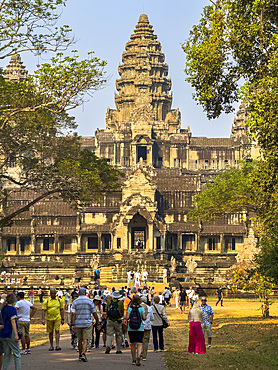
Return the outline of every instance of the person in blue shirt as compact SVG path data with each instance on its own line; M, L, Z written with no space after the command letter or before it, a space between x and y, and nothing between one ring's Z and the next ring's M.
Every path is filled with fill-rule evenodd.
M213 316L214 314L211 306L207 304L207 300L206 297L202 297L201 300L201 304L200 306L203 316L204 323L203 321L202 326L204 336L207 335L208 339L208 349L211 349L212 335L212 330Z
M144 327L143 320L146 320L146 315L145 310L141 305L141 297L137 294L135 294L132 299L132 305L127 309L126 318L124 319L128 320L128 331L131 347L132 360L132 364L136 364L137 366L141 365L140 361L140 357L142 352L142 345L144 334ZM130 327L130 322L129 320L132 313L134 309L139 311L141 321L140 325L138 329L134 329ZM137 351L136 349L137 346Z
M0 340L3 344L4 355L3 368L8 369L10 362L12 354L13 352L14 358L15 370L21 370L21 358L19 346L19 339L16 319L17 317L17 312L15 307L13 306L15 302L16 298L13 293L7 295L5 302L2 305L1 309L4 327L0 332Z

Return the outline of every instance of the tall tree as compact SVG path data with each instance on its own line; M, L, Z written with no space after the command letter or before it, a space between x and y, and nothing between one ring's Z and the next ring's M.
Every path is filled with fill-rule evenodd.
M278 9L277 0L211 0L210 5L205 7L200 22L192 28L188 39L183 46L186 56L186 68L187 80L195 90L194 97L203 107L209 119L216 118L222 113L229 113L234 109L232 104L242 98L248 104L249 118L248 122L250 139L258 142L262 150L262 160L257 162L256 169L253 174L250 188L257 190L252 192L257 206L256 210L262 230L261 244L267 253L261 255L259 262L262 267L264 259L270 261L276 258L278 239L278 171L278 149L277 145L278 135ZM263 271L272 271L269 265Z
M30 208L33 204L47 196L55 195L76 205L82 205L93 199L99 199L100 195L107 191L113 191L119 187L118 179L120 172L107 164L106 160L97 158L93 153L81 149L80 138L74 132L76 125L73 118L69 116L68 111L80 105L106 83L104 69L106 62L94 57L93 52L89 52L86 60L80 60L75 49L64 56L60 50L66 50L74 43L69 26L56 27L60 15L59 9L66 4L66 0L1 0L0 5L0 60L27 51L37 53L50 52L54 53L50 61L39 66L33 74L16 82L8 81L0 74L0 208L1 214L0 227L10 223L12 219ZM16 209L7 208L8 201L13 192L32 190L32 199L27 199L25 204Z

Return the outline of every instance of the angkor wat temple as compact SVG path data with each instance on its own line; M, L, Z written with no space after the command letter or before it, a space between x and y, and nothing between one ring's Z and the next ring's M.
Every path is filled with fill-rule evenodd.
M112 194L104 195L100 203L94 203L78 212L62 201L50 198L40 202L33 206L20 225L5 227L2 232L2 250L5 255L4 268L17 270L30 275L41 274L59 274L69 278L75 273L81 277L90 275L92 261L100 265L102 272L102 277L105 281L126 279L126 271L131 268L140 270L147 268L151 280L161 281L163 268L172 266L181 282L186 277L188 270L187 259L195 262L195 275L204 280L218 276L220 281L226 271L235 261L236 254L241 252L247 232L244 214L229 215L214 222L193 223L187 219L187 214L192 205L194 195L202 191L209 182L229 165L236 166L239 160L256 158L258 154L257 144L249 142L246 132L247 109L242 104L231 128L230 138L193 137L189 127L182 130L180 109L172 109L171 80L168 76L168 68L160 44L146 15L142 14L127 44L118 70L120 77L116 82L115 109L108 109L106 115L106 128L97 130L94 137L82 137L83 146L93 151L100 157L105 157L110 164L118 166L125 176L121 190ZM5 72L6 79L12 79L24 70L20 57L13 57ZM28 194L17 193L16 198L10 200L10 206L15 207L25 201Z

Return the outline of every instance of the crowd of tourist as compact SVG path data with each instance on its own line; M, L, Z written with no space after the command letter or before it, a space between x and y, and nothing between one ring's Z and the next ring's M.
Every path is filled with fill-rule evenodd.
M213 310L207 303L206 297L201 297L201 305L198 304L198 295L192 288L180 290L176 288L171 292L168 286L156 295L153 287L141 283L147 283L147 273L140 275L140 285L136 284L135 272L131 270L128 276L128 285L118 289L112 288L111 292L106 286L100 286L100 271L95 272L95 284L92 290L85 286L69 290L51 288L44 300L44 291L40 286L37 292L42 310L42 323L46 328L49 338L49 351L61 351L60 340L60 331L61 325L68 324L71 334L70 347L78 351L78 359L82 362L87 362L87 352L100 347L100 342L106 355L111 354L114 349L116 355L122 354L123 348L130 348L132 364L140 366L142 361L147 360L149 342L152 337L154 352L164 352L164 329L170 325L166 312L166 307L171 305L171 298L174 299L176 307L181 313L185 313L185 308L189 308L189 341L188 352L199 354L206 353L205 335L208 339L208 349L211 349L212 334ZM34 305L34 290L32 286L28 292L21 291L10 293L5 290L1 297L0 328L0 369L7 370L13 353L16 370L21 369L21 355L27 355L31 354L30 343L30 321L38 309ZM223 292L221 286L217 292L219 301L223 306ZM19 342L21 342L22 349L20 351ZM24 299L28 295L29 300Z

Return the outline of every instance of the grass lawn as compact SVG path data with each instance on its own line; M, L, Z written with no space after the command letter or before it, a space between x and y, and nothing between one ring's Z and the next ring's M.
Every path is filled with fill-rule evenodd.
M271 317L268 319L261 318L260 302L255 300L232 300L224 299L224 307L219 306L215 306L216 298L209 298L207 303L212 306L214 313L212 348L202 355L189 354L187 351L188 343L188 319L187 314L189 310L187 309L185 314L181 314L172 303L172 307L167 308L167 312L171 326L165 330L166 342L167 349L164 356L168 369L217 369L221 368L226 369L258 369L262 370L267 369L278 369L278 332L277 328L278 320L278 302L275 302L270 308Z

